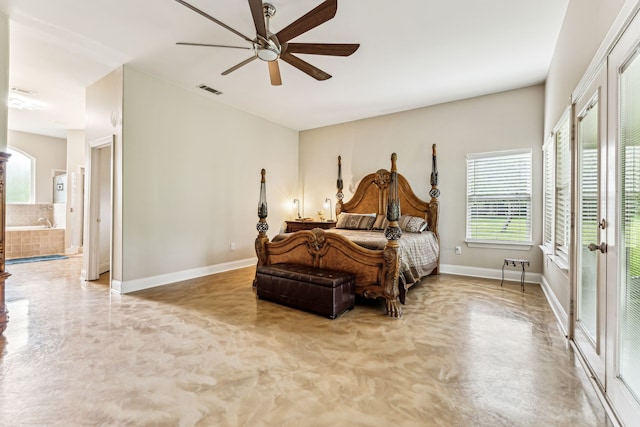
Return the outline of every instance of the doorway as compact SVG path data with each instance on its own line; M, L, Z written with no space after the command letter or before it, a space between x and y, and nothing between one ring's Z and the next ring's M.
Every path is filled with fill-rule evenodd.
M112 255L113 177L113 148L114 136L112 135L89 142L89 152L87 158L87 166L86 175L87 179L85 227L86 233L85 239L86 249L83 265L82 276L83 280L97 280L102 274L111 270Z

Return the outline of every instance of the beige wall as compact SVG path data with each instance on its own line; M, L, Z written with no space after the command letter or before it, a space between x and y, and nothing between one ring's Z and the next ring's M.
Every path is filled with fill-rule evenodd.
M85 166L85 130L69 130L67 133L67 173L75 173L79 172L80 168Z
M544 135L548 136L570 104L571 95L580 82L614 21L625 3L625 0L572 0L569 4L561 32L556 46L546 84L545 99L545 112ZM559 268L552 260L548 259L544 261L543 279L552 294L551 301L560 307L554 307L564 327L568 330L568 319L570 296L570 287L568 275L568 271Z
M612 24L626 0L570 0L564 22L556 45L546 84L545 101L545 122L544 135L548 136L570 104L571 95L581 79Z
M67 190L66 219L65 249L69 249L79 243L80 237L82 234L82 228L80 219L75 218L83 218L83 211L84 207L73 198L73 174L80 172L80 168L85 166L85 130L69 130L67 133L67 170L68 174L67 181L68 192ZM76 202L74 207L72 202Z
M407 178L419 197L428 201L429 177L431 170L431 144L437 143L441 197L440 230L441 240L441 263L446 265L499 269L505 257L528 258L531 262L531 272L540 272L542 256L536 246L527 251L519 251L514 255L513 251L467 247L464 243L465 233L466 181L466 154L530 147L533 151L533 238L536 245L540 243L542 194L542 171L540 143L542 138L544 90L542 84L521 89L394 114L301 132L300 139L300 192L304 194L305 215L313 216L326 196L335 200L336 160L338 155L342 156L346 200L351 196L359 180L366 174L381 168L389 169L391 152L398 153L398 170ZM454 246L462 246L462 255L455 255Z
M87 88L86 93L86 108L87 116L85 132L85 155L87 160L90 155L89 143L113 135L114 139L113 188L112 224L113 230L113 247L111 273L111 280L122 281L122 189L123 185L122 178L122 134L123 68L120 67ZM85 270L87 267L87 257L85 257Z
M58 138L15 131L8 131L8 145L30 155L35 158L36 170L35 195L35 203L52 203L53 199L53 171L66 171L66 140ZM10 160L9 159L8 167L10 167Z
M283 127L215 102L210 95L189 92L129 67L125 67L124 79L123 176L123 239L124 280L128 281L255 257L254 243L256 236L257 210L261 167L267 170L268 221L273 235L285 218L287 208L297 186L298 168L298 132ZM236 251L230 249L231 243L235 243Z

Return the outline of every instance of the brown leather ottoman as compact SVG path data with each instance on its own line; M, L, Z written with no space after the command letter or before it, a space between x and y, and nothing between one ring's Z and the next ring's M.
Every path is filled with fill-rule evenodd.
M355 304L355 275L348 273L320 269L301 265L280 263L266 266L258 266L256 276L256 291L259 298L279 303L329 317L333 319L342 313L353 308Z

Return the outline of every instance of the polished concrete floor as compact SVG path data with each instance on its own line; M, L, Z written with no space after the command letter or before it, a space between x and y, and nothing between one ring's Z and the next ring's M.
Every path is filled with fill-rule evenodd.
M10 322L0 344L0 426L485 426L612 426L571 348L563 336L538 285L527 285L524 295L516 282L501 288L498 281L446 276L429 277L410 290L402 320L387 319L381 301L360 301L354 310L333 320L256 299L251 287L253 267L127 295L111 294L105 284L79 281L81 258L9 266L7 293Z

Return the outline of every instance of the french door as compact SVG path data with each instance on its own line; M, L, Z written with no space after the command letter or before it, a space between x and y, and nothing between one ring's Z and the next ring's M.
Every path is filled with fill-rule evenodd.
M640 425L640 14L630 23L612 48L603 64L579 99L573 104L574 134L573 171L574 213L571 278L572 287L571 336L578 350L587 364L595 381L603 392L622 424L626 426Z
M610 220L606 232L608 250L606 263L607 277L606 309L607 313L606 378L606 393L623 423L630 426L640 424L640 18L636 16L608 56L608 85L607 190L606 195L607 215Z
M588 364L597 383L603 391L605 387L606 327L607 252L606 231L609 225L606 217L607 213L607 181L606 122L607 103L606 94L607 80L606 67L603 67L574 107L575 117L575 138L574 187L576 196L573 256L574 263L573 296L574 306L572 324L574 342Z

